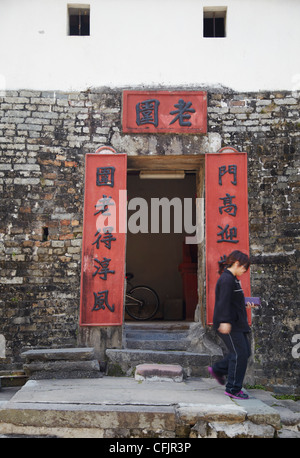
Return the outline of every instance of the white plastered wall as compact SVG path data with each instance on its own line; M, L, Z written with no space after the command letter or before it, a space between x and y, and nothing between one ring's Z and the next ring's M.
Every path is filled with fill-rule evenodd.
M275 90L296 90L300 88L300 55L299 51L300 35L300 1L296 0L134 0L91 0L82 3L90 4L91 18L91 33L89 37L67 36L67 0L0 0L0 89L81 90L91 87L173 86L178 87L221 85L240 91ZM203 38L203 7L227 6L226 38Z

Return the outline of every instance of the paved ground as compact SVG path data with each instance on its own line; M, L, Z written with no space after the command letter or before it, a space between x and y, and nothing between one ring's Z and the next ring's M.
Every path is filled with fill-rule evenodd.
M105 377L98 379L36 380L30 380L22 388L1 388L0 393L0 421L5 410L24 416L24 412L44 412L50 412L58 409L62 412L72 411L76 413L76 419L80 411L89 412L92 416L97 412L105 410L120 412L126 410L131 414L135 412L139 415L143 415L147 412L170 414L175 405L178 413L185 418L200 409L217 413L224 412L228 415L237 415L246 411L251 414L267 415L277 409L285 423L282 433L282 437L299 437L300 411L300 402L275 400L271 393L263 390L247 390L250 395L250 400L236 402L224 395L224 388L217 384L214 380L209 378L189 379L179 383L172 381L139 381L129 377ZM0 424L0 437L9 437L9 433ZM11 432L18 435L18 430Z
M231 399L224 395L224 389L218 385L211 379L192 379L179 383L173 381L167 382L146 381L140 382L130 377L109 377L107 376L100 379L34 380L28 381L20 390L16 390L12 400L13 403L60 403L64 404L125 405L168 405L180 403L187 403L194 404L203 403L222 405L232 405ZM5 393L3 388L0 393L0 397ZM9 392L5 396L9 399Z

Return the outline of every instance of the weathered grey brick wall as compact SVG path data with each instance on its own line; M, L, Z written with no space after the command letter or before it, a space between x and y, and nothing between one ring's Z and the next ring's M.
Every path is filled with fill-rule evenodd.
M0 181L1 203L0 242L0 312L1 334L5 339L5 355L2 347L0 358L0 370L20 363L19 352L25 348L75 346L77 342L80 284L80 274L84 173L84 157L87 152L94 152L99 146L108 145L128 154L190 154L216 151L221 146L229 145L248 153L248 168L251 254L253 258L252 275L252 294L263 297L262 306L254 318L253 329L254 362L252 369L256 382L299 387L299 359L296 352L292 356L292 338L299 333L299 195L299 140L300 136L299 93L261 93L239 94L225 90L208 90L208 136L145 135L137 136L121 134L121 91L105 89L76 93L21 91L11 91L0 97Z
M224 142L234 145L241 151L248 151L248 172L250 251L252 259L251 278L252 295L262 297L262 307L255 314L253 322L253 350L254 364L252 368L257 383L280 385L283 390L285 385L300 387L300 359L294 357L292 338L297 335L300 341L299 298L299 189L300 180L299 167L300 135L299 94L283 93L260 93L256 94L211 94L209 114L211 130L220 132Z

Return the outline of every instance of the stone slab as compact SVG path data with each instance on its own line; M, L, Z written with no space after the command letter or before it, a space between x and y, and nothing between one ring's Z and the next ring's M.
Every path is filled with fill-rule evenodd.
M136 367L135 375L135 379L141 381L149 379L153 381L164 381L172 380L176 382L183 382L183 370L180 365L160 364L141 364Z
M267 405L260 400L252 397L247 400L233 400L237 405L247 410L247 418L252 422L256 424L267 424L272 426L276 429L280 429L281 426L279 413L273 408L271 406Z
M106 355L108 359L108 374L111 375L113 370L116 366L122 370L124 374L129 375L138 364L179 364L183 369L186 376L204 376L207 372L206 367L212 363L211 355L204 353L197 353L182 351L155 351L145 350L123 349L106 349Z
M22 357L24 357L28 362L36 360L79 360L77 359L83 360L87 360L94 359L95 355L94 354L94 348L86 347L80 348L72 348L50 349L35 349L26 351L22 353Z
M172 381L155 383L147 380L143 382L127 377L105 377L101 379L30 380L9 400L3 403L0 409L0 434L26 434L51 435L62 437L190 437L191 431L195 424L203 422L203 430L208 430L208 423L240 424L249 421L248 411L254 415L255 404L246 404L242 407L223 394L225 390L210 379L190 379L177 384ZM262 435L263 420L259 426L260 433L255 432L255 423L251 422L244 431ZM219 426L214 426L214 434L220 435ZM272 414L270 406L266 406L268 417ZM262 421L262 404L259 411ZM270 437L272 425L267 430ZM277 412L273 411L276 418Z
M224 404L220 405L211 403L201 403L195 404L187 403L189 404L179 403L178 408L178 414L182 422L185 422L194 425L197 421L201 420L210 421L222 421L237 422L241 422L245 421L247 415L247 411L240 407L233 404Z
M209 423L208 428L208 437L215 438L274 438L274 430L272 426L268 425L256 425L249 421L246 421L242 423L236 423L232 424L227 422L213 422Z
M114 405L113 409L111 405L88 404L48 403L18 403L8 402L4 411L0 412L0 429L2 423L20 424L24 426L45 427L51 428L56 427L91 428L101 427L102 429L119 428L147 428L151 423L151 428L164 428L168 430L175 428L175 411L173 406Z
M83 379L65 380L30 380L17 392L12 401L14 402L47 403L63 403L86 405L86 404L103 405L148 405L152 406L171 405L182 403L209 403L219 405L233 405L232 401L224 395L224 390L217 385L213 379L192 379L186 380L181 383L164 382L154 383L147 381L141 383L130 377L112 377L104 376L103 378L87 380Z
M97 360L81 361L65 361L60 360L56 361L34 361L29 364L24 364L23 367L25 372L48 371L67 371L88 370L86 371L95 370L100 370L99 362Z

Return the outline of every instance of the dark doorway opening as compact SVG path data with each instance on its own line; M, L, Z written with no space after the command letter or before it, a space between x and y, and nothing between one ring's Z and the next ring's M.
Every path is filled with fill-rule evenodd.
M196 173L191 171L182 173L181 179L177 179L176 176L160 179L155 178L141 179L140 171L129 171L127 188L128 208L128 220L126 270L135 276L131 281L132 285L147 285L154 289L159 296L160 306L156 315L152 320L193 320L194 310L190 310L189 300L193 297L192 302L196 302L192 307L197 307L197 245L187 244L186 237L192 237L193 233L186 233L185 228L191 229L196 223ZM142 218L141 205L147 208L147 220L142 221L136 217L138 211ZM167 205L160 205L159 216L159 229L158 233L155 217L158 201ZM136 228L136 233L131 232L133 220L140 229ZM181 232L179 232L179 214L181 209ZM170 223L169 230L165 223L169 219ZM124 319L130 319L126 314ZM188 206L193 210L191 214ZM135 204L131 205L134 199Z

